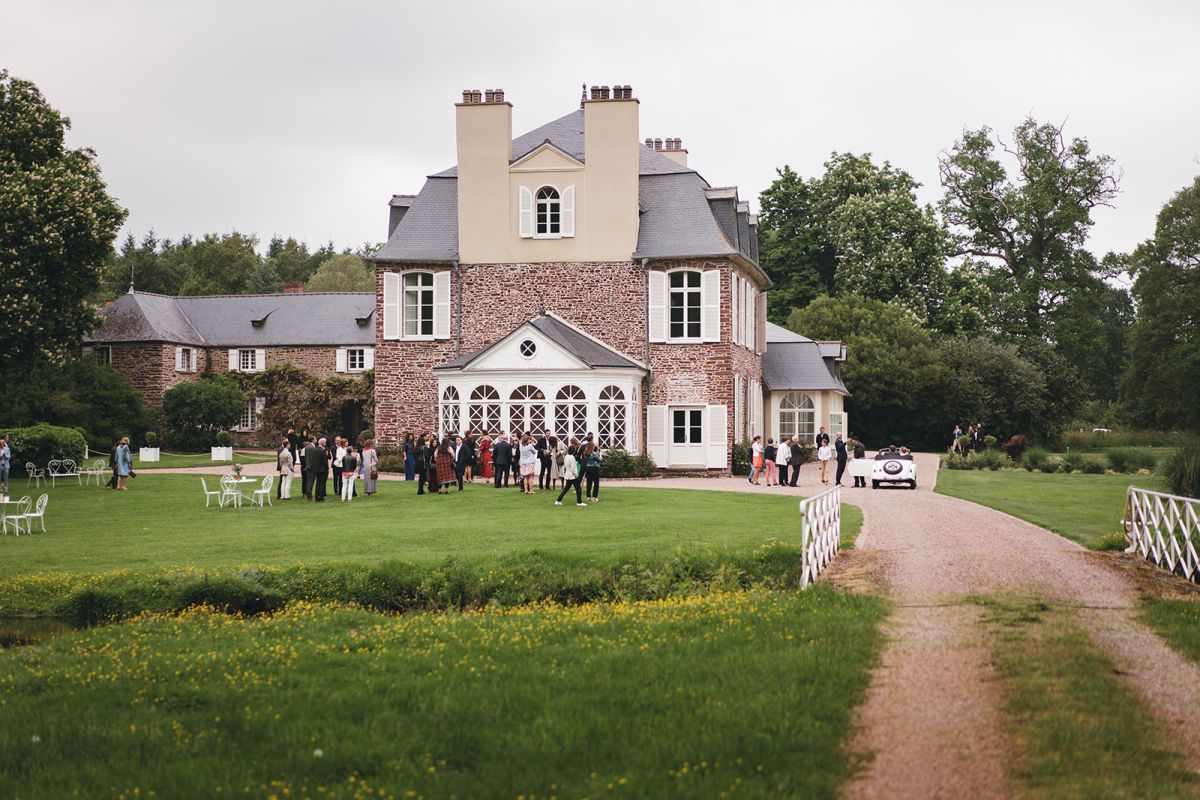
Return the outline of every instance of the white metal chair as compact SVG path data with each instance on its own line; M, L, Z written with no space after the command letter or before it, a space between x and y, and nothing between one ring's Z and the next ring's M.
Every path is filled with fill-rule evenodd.
M82 477L77 467L76 462L72 459L54 459L49 462L48 467L48 473L51 480L52 486L56 486L56 479L68 479L72 477L76 478L77 482L82 486Z
M36 481L36 486L40 489L41 481L46 479L46 473L44 468L39 468L32 462L26 462L25 467L27 475L27 485L32 482Z
M103 485L104 481L104 477L107 473L107 462L103 459L96 459L88 464L85 473L85 485L90 485L94 477L97 486Z
M6 513L3 520L3 532L7 534L9 526L13 527L14 535L20 535L21 522L25 521L28 529L28 517L32 503L32 499L28 496L20 498L16 505L16 513Z
M263 480L261 488L255 490L251 498L252 504L257 504L261 509L265 497L266 505L273 505L271 501L270 495L274 480L274 475L267 475Z
M38 499L33 510L27 511L23 516L27 529L27 533L32 534L32 522L36 519L39 523L43 533L45 533L44 516L45 510L48 503L48 494L42 494Z
M224 499L223 490L208 490L205 478L201 477L202 486L205 497L205 506L206 508L210 507L211 499L215 498L219 507L223 507L224 503Z
M222 507L232 503L236 507L241 507L242 495L240 488L236 482L234 477L230 475L226 475L221 478L222 493L221 504Z

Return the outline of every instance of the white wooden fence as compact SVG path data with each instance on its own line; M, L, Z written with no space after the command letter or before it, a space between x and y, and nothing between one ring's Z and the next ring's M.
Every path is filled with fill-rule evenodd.
M835 486L816 495L801 500L799 508L802 522L801 587L805 588L812 583L837 554L840 543L840 487Z
M1125 552L1138 553L1155 564L1196 583L1200 583L1200 557L1197 552L1200 542L1200 500L1152 491L1131 486L1128 491L1124 523L1126 537L1131 546Z

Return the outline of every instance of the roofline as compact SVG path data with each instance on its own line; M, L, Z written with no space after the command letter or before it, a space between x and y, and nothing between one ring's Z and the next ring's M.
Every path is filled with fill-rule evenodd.
M365 261L371 262L375 264L414 264L445 265L453 267L459 264L458 259L443 259L427 258L421 259L380 257L372 255L363 257Z
M639 254L635 251L631 257L636 261L660 261L714 259L728 259L749 270L761 279L764 289L771 289L774 284L762 268L739 252L713 253L707 253L661 256L648 256Z

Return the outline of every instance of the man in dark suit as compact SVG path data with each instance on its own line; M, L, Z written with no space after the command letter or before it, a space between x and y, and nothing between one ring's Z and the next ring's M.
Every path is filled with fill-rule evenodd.
M795 488L800 473L800 469L803 458L803 449L800 443L798 434L792 440L789 446L790 450L790 464L792 471L791 479L788 485Z
M459 492L463 491L464 479L468 465L472 463L471 448L466 439L460 436L455 441L453 450L454 462L454 466L457 482Z
M509 483L509 474L512 462L512 446L508 439L508 433L503 433L493 447L493 458L494 488L501 488L503 476L503 486L507 487Z
M512 454L510 469L512 477L513 483L518 490L523 490L523 484L519 472L520 453L519 448L525 434L523 432L513 436L511 440Z
M309 465L312 459L312 451L316 446L312 436L305 433L303 450L302 448L300 455L300 460L302 479L302 493L306 500L312 501L312 477L309 471Z
M551 435L549 431L545 430L542 435L535 443L540 466L539 475L539 489L544 490L552 487L551 478L552 462L550 437Z
M837 467L835 481L835 486L841 486L841 480L847 466L848 456L847 446L840 431L836 436L834 444L836 455Z
M309 478L311 483L312 497L316 502L324 502L326 495L326 482L328 477L330 460L326 447L327 441L325 437L321 437L311 449L306 448Z

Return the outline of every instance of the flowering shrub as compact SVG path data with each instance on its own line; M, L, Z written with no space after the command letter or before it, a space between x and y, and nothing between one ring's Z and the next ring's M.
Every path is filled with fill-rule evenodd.
M1009 459L1015 462L1020 462L1026 450L1030 447L1030 443L1027 437L1022 434L1017 434L1001 445L1001 449L1008 455Z

